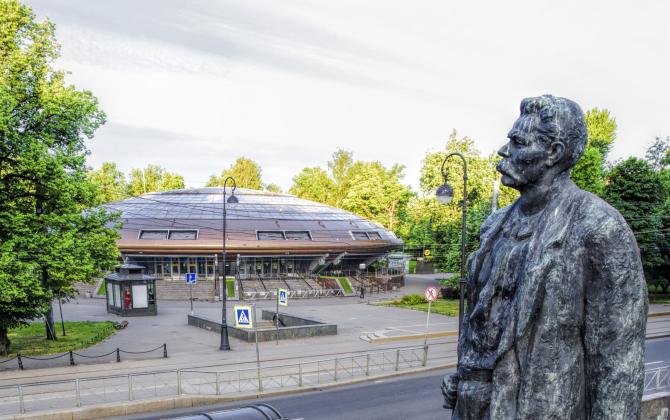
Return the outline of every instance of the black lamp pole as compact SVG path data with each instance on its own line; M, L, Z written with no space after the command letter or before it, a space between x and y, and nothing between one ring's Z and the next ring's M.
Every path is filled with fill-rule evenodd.
M467 163L465 157L461 154L457 152L453 152L446 156L442 163L441 172L445 184L438 188L436 195L439 201L443 204L448 204L453 198L453 189L448 185L447 178L444 167L448 159L453 156L457 156L461 158L463 165L463 190L462 213L461 251L460 254L461 261L460 270L459 295L459 312L458 337L460 338L461 329L463 321L464 308L465 290L466 281L465 278L465 251L466 229L467 210L466 206L467 194Z
M222 274L222 310L221 337L220 350L231 350L229 342L227 323L227 311L226 307L227 301L227 288L226 265L227 250L226 249L226 220L227 218L226 203L230 201L231 204L239 202L234 193L236 189L236 184L235 179L229 176L224 180L223 189L223 258L221 270ZM226 201L226 186L230 180L232 183L231 197Z

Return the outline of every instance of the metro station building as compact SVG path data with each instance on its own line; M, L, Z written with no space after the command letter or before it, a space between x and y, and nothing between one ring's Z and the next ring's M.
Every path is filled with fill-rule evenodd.
M260 296L279 287L287 288L295 293L318 294L320 289L327 289L323 281L325 275L357 277L360 264L384 266L388 254L402 246L402 242L379 224L345 211L290 195L238 188L234 193L238 203L226 203L226 270L228 277L234 276L239 296ZM106 204L107 210L119 212L122 225L118 244L124 263L145 266L147 274L158 276L156 287L159 299L185 298L189 295L183 281L186 273L196 273L198 282L194 290L194 297L211 300L222 293L220 277L223 254L223 187L156 192ZM381 269L381 276L395 275ZM226 199L232 195L228 187Z

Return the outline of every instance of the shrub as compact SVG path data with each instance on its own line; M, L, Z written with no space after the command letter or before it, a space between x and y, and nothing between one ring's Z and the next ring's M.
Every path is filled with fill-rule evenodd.
M426 304L427 300L422 296L417 294L404 295L400 302L401 304L406 305L411 305Z

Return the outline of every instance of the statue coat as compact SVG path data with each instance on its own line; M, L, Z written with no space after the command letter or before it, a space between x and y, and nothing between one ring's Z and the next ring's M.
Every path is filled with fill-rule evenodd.
M504 325L498 349L484 361L493 372L490 412L490 419L639 419L644 377L644 349L648 306L647 291L638 248L634 236L622 216L612 207L596 196L577 188L572 181L566 180L554 191L531 237L522 278L518 279L508 322ZM468 304L462 330L469 328L468 318L476 308L481 291L474 286L488 247L511 213L513 205L493 213L481 227L481 248L471 255L468 262ZM461 334L459 348L463 346Z

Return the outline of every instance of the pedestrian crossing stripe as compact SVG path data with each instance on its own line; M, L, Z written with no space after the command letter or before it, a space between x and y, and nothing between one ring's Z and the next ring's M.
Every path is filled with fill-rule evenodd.
M251 315L251 306L235 306L234 309L236 324L236 328L253 328L253 321Z
M283 289L278 289L278 301L279 305L286 306L288 305L287 299L288 301L288 295L287 290Z

